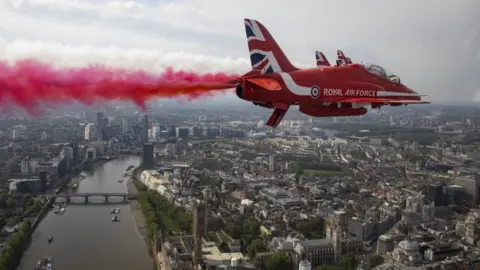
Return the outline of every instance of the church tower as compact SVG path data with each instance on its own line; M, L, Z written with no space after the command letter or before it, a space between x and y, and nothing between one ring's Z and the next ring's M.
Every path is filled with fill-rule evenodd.
M334 251L334 260L337 264L341 256L342 250L342 232L340 228L341 227L335 226L332 229L332 243Z

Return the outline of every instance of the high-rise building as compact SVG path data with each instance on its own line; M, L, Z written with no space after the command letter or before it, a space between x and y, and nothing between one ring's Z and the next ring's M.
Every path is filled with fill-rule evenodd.
M177 127L176 130L176 137L183 138L188 138L189 134L189 128L187 127Z
M200 203L195 206L193 214L193 233L195 241L194 254L194 262L196 266L202 263L202 239L206 234L206 229L207 213L205 205L202 203Z
M63 147L61 152L60 155L63 161L64 159L66 163L68 168L72 168L71 167L73 163L73 148L68 146L64 147Z
M13 130L12 135L12 139L15 140L19 140L20 138L21 132L17 130Z
M79 145L76 143L70 143L70 147L71 147L73 151L73 155L72 162L73 166L76 166L80 161L80 156Z
M101 112L97 112L96 118L97 130L96 129L97 140L102 141L104 140L103 134L104 124L104 114Z
M153 169L154 165L154 147L153 143L145 143L143 146L143 168L148 170L149 169Z
M429 184L427 188L426 196L427 200L432 201L434 202L435 206L439 206L443 205L443 200L444 202L443 196L444 198L443 191L443 186L440 184Z
M47 139L47 133L46 132L42 132L41 135L41 139L42 141L46 141Z
M142 142L146 143L147 141L148 143L148 133L149 125L148 116L146 113L143 117L142 122Z
M274 156L273 154L269 156L269 169L270 171L274 171L275 169L275 154Z
M479 197L478 191L479 187L477 180L473 177L455 177L455 184L464 188L468 198L468 200L472 206L477 205L479 200L478 201Z
M84 140L91 141L95 139L96 137L96 128L95 124L91 123L90 123L85 126Z
M130 119L123 119L123 124L122 129L123 133L130 133L131 131L131 124L129 120Z

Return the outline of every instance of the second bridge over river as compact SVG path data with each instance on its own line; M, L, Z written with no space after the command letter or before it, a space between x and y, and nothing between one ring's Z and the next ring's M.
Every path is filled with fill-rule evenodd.
M55 201L59 198L63 198L68 203L77 202L75 203L85 203L94 202L98 203L98 199L96 200L93 198L102 198L104 203L128 203L129 200L133 200L138 199L136 195L125 193L73 193L71 194L60 194L54 195ZM116 200L114 201L109 199L111 198L120 198L121 201ZM83 199L79 202L78 199L70 200L73 198L78 198Z

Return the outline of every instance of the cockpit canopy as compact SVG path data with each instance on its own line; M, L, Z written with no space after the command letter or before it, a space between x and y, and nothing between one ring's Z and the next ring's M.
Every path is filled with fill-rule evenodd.
M388 80L395 84L401 84L401 81L399 77L388 71L382 67L378 65L367 63L362 63L363 67L369 72L376 75Z

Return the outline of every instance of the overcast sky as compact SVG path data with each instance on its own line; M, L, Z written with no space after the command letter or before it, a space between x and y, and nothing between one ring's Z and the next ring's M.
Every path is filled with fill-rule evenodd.
M330 1L322 0L179 0L175 1L155 0L122 1L94 0L0 0L0 60L10 60L33 57L60 65L84 65L90 63L105 63L109 65L140 68L158 72L169 66L205 71L245 72L250 68L243 21L245 17L259 20L265 25L291 60L301 66L315 66L314 50L322 50L333 64L337 48L341 48L354 61L375 62L401 77L403 82L418 92L429 95L431 101L470 101L475 98L480 99L480 0L334 0Z

